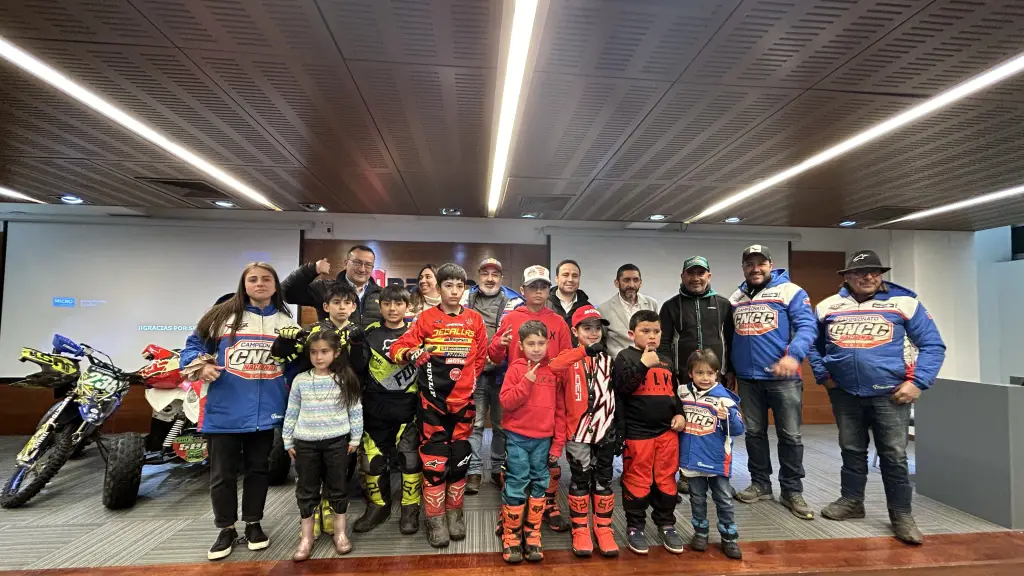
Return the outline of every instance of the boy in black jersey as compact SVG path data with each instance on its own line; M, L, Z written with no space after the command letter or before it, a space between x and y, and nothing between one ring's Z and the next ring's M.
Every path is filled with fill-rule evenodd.
M369 325L363 341L359 345L352 343L352 363L363 384L364 433L360 463L366 479L367 504L366 511L353 525L354 532L368 532L388 519L391 512L391 472L395 459L402 476L402 492L400 530L403 534L413 534L418 530L421 493L421 466L417 428L414 422L418 400L417 369L413 363L401 364L393 363L388 355L390 346L409 329L404 317L411 301L408 293L403 286L389 285L382 290L379 301L384 323L375 322Z
M634 344L618 353L612 368L612 381L617 394L617 424L624 442L622 485L623 507L626 517L628 546L635 553L648 554L644 529L648 504L652 509L651 516L660 533L665 548L674 554L683 552L683 543L675 528L676 481L675 476L678 466L678 433L685 425L681 403L676 393L677 383L670 357L657 352L661 336L660 318L656 312L641 309L630 318L628 335Z

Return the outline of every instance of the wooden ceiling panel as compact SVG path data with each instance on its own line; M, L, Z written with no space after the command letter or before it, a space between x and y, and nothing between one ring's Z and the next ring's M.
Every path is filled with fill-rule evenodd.
M126 0L3 0L0 4L0 35L13 39L23 38L155 46L172 46L168 39Z
M505 218L520 218L523 213L536 213L538 218L551 219L558 219L588 183L584 180L567 180L513 177L509 179L497 216Z
M738 0L697 0L677 1L655 0L561 0L550 4L544 30L539 39L536 71L624 78L675 81L736 7Z
M930 0L855 1L851 0L810 0L802 2L782 2L775 0L744 0L682 76L687 82L749 85L794 88L809 88L902 23L916 12L929 4Z
M619 220L622 213L633 211L636 206L646 203L653 197L666 185L661 182L629 182L602 180L593 180L582 194L579 200L574 203L566 213L565 218L575 220ZM649 213L639 216L635 220L643 220Z
M357 60L468 67L497 68L498 43L501 33L501 3L490 0L413 0L391 1L369 0L319 0L318 4L346 60Z
M37 199L53 203L65 194L73 194L94 205L170 208L190 208L196 205L172 197L146 184L124 176L89 160L77 159L33 159L23 158L15 159L5 158L0 160L0 184L29 195Z
M519 131L518 144L511 171L511 176L564 179L591 179L601 169L667 90L670 84L666 82L591 77L546 73L535 73L530 88L524 118Z

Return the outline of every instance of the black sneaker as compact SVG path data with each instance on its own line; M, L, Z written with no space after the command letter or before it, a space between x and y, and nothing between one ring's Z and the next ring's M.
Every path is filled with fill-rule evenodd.
M216 541L208 553L208 559L212 561L225 558L231 554L234 545L238 537L237 532L234 527L228 527L221 530Z
M674 526L668 526L666 527L660 527L659 529L665 549L672 553L678 554L683 552L684 542L678 534Z
M742 553L737 541L734 540L730 541L723 541L721 544L721 548L724 555L731 559L738 560L742 560Z
M708 545L709 535L706 533L695 533L691 539L690 547L694 550L700 552L706 551Z
M262 531L259 521L252 523L246 523L244 540L247 542L248 549L251 551L266 549L270 544L269 537Z
M627 543L629 548L635 553L643 555L648 554L649 550L644 531L643 529L629 528L627 535Z

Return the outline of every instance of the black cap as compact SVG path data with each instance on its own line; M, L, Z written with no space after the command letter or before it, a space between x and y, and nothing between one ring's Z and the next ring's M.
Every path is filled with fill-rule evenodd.
M854 253L848 261L845 268L839 271L839 274L844 274L852 271L869 269L875 269L879 270L883 273L889 272L892 268L883 266L879 256L873 250L862 250Z
M770 252L766 246L758 244L750 246L743 251L741 262L745 262L747 258L753 255L761 255L771 263L772 259Z

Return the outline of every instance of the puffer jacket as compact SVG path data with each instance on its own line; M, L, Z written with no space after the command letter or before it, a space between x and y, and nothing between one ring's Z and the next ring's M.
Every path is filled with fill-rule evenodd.
M678 393L682 404L686 425L680 436L679 465L680 469L727 477L731 476L732 466L732 437L744 434L745 429L739 408L740 398L721 384L716 384L707 390L699 390L692 382L684 386L679 386ZM717 406L725 407L728 413L728 418L718 418Z
M217 365L225 368L217 379L208 384L204 384L198 425L200 433L243 433L270 429L282 425L287 405L287 376L282 366L271 358L271 347L280 329L297 325L291 317L271 304L262 309L249 304L244 310L242 323L234 339L230 336L231 317L222 329L222 335L215 340L204 340L195 332L189 336L180 357L180 364L185 367L202 354L215 354Z

